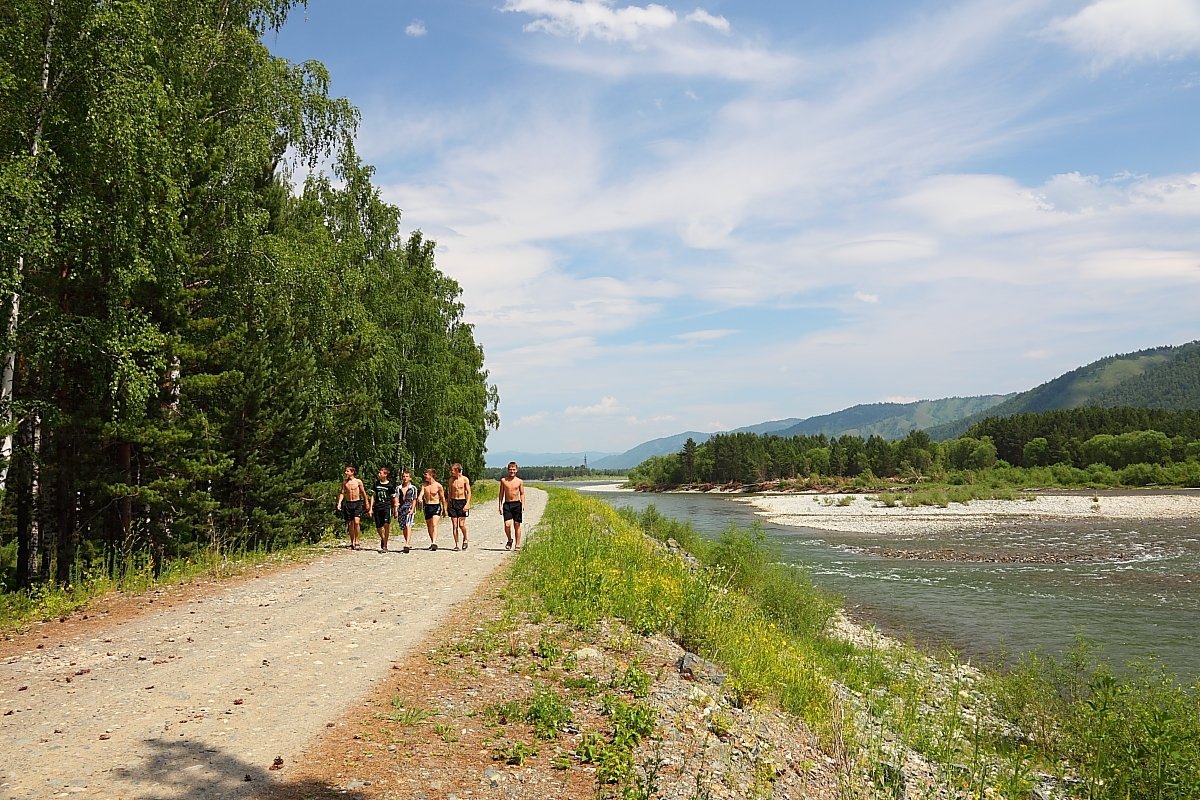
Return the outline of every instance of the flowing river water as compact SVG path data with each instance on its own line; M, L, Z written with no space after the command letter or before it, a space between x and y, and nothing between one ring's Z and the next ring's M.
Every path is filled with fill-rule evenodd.
M1098 646L1101 655L1117 667L1154 657L1187 683L1200 679L1200 519L1138 520L1040 520L1015 518L985 529L971 527L923 530L918 522L906 533L853 533L779 524L758 516L749 504L718 495L694 493L643 494L598 485L578 486L614 506L641 510L651 505L664 515L690 523L705 536L715 537L732 525L746 528L757 522L782 560L805 568L817 585L841 597L853 618L874 624L889 634L951 649L977 661L1016 656L1031 651L1061 656L1081 636ZM1007 560L1004 554L1018 552L1046 554L1036 561ZM943 552L961 554L955 561L936 557Z

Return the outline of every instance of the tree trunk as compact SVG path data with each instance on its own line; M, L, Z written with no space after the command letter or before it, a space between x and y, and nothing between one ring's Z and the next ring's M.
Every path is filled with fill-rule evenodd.
M12 293L8 299L7 308L5 351L0 359L0 427L10 429L13 415L12 400L16 358L16 335L20 318L21 284L25 268L25 257L19 255ZM49 22L44 43L42 68L41 99L33 132L30 138L30 152L36 161L40 151L44 127L49 107L50 83L50 66L57 20L56 0L49 0ZM11 432L0 438L0 488L6 487L13 446L13 436Z
M75 527L76 509L74 434L72 426L68 425L60 429L55 439L55 457L57 466L56 507L56 530L57 536L55 570L55 582L64 586L71 583L71 571L75 562L78 535Z

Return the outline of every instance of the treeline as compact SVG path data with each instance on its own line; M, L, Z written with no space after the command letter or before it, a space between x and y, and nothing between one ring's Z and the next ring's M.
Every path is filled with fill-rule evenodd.
M270 55L261 38L280 27L298 0L130 0L116 4L78 0L14 0L0 9L0 275L5 318L0 396L0 477L5 489L0 515L0 550L7 587L76 581L81 570L120 572L133 564L186 556L201 549L264 547L318 537L332 520L334 482L349 462L368 478L380 464L439 468L459 460L470 474L482 471L486 432L497 424L497 398L471 327L464 323L459 285L435 267L433 241L400 232L400 210L384 202L353 145L358 113L346 100L328 96L329 75L319 62L296 64ZM310 174L299 187L290 178L297 167Z
M701 445L689 439L679 453L652 457L629 472L629 483L650 487L666 487L687 484L761 483L782 480L824 481L865 478L945 479L953 473L1004 468L1042 469L1036 478L1044 483L1142 486L1154 484L1200 484L1200 410L1174 411L1147 409L1082 408L984 420L958 439L937 443L922 431L913 431L902 439L889 441L877 436L779 436L748 433L718 433Z
M529 467L521 466L518 472L523 479L538 481L573 479L585 479L596 476L623 476L627 470L613 470L609 469L598 471L585 466L533 466ZM484 478L499 479L507 474L507 468L486 468L482 473Z

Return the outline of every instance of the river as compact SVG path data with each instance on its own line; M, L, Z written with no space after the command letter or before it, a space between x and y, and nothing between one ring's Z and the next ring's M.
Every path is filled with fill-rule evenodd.
M1185 681L1200 679L1200 519L1055 521L1015 520L998 531L955 530L915 535L924 550L1009 547L1016 543L1033 551L1065 553L1064 563L984 563L896 558L879 555L882 536L839 532L776 524L758 517L748 504L717 495L693 493L643 494L591 485L587 492L613 505L641 510L653 504L663 515L692 523L703 535L715 537L730 526L748 527L757 521L782 560L805 568L817 585L841 597L850 616L901 638L910 638L927 646L948 648L976 661L992 661L1032 651L1060 655L1082 635L1117 667L1154 657ZM1112 557L1076 559L1069 556L1082 548L1094 553L1112 553Z

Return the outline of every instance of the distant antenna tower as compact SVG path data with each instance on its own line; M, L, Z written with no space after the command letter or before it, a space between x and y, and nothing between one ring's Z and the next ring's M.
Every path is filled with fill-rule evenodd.
M584 461L583 466L585 470L588 468L587 456L585 452L584 455Z

